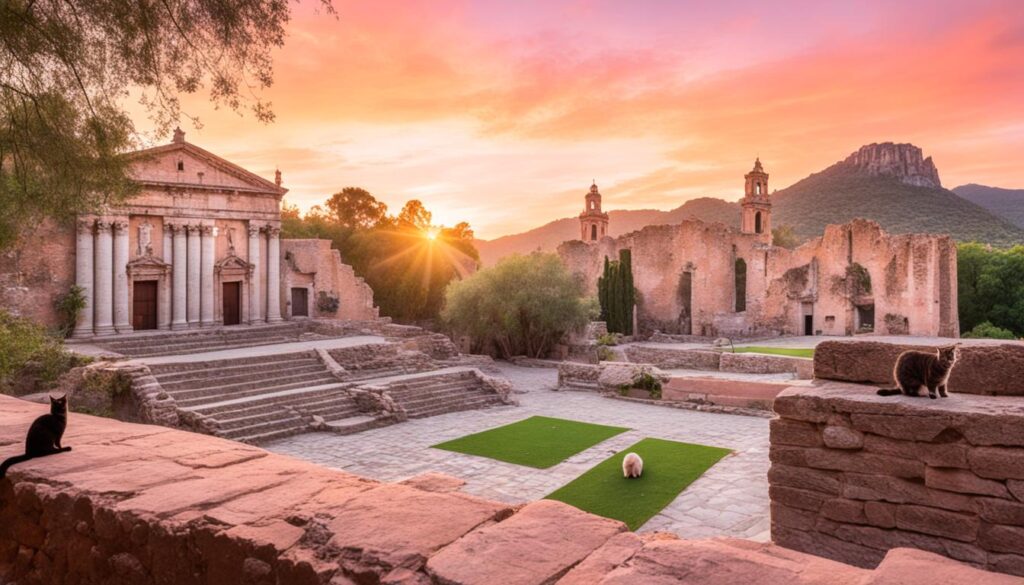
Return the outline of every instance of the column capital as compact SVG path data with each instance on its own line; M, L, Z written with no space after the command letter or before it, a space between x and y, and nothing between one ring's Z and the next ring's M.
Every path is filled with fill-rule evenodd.
M281 228L276 226L267 226L267 232L271 238L278 238L281 232Z
M213 235L213 231L214 227L210 225L201 225L197 227L203 237L209 237Z
M121 219L117 219L112 221L111 222L111 227L114 231L118 235L126 233L129 225L129 221Z
M190 235L199 233L201 226L192 224L188 224L181 227Z
M95 224L97 234L105 233L109 233L112 229L112 222L108 220L98 219Z
M258 237L263 228L261 226L250 223L247 227L247 232L250 237Z
M78 233L92 235L97 220L93 217L78 217L76 220L76 229Z
M164 230L173 233L179 232L182 228L181 224L175 223L176 222L164 221Z

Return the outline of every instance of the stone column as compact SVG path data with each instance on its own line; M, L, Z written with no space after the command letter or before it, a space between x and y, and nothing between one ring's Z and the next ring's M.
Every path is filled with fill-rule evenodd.
M281 322L280 291L281 287L280 274L280 227L268 227L269 237L267 251L267 323Z
M187 320L190 327L199 325L200 319L201 255L200 226L196 224L186 226L187 236L187 277L186 281L187 295Z
M93 336L94 284L94 237L93 233L95 218L87 216L79 218L76 223L76 285L81 288L84 299L84 305L77 318L73 335L74 339Z
M171 224L165 223L163 229L163 237L162 258L165 263L169 264L173 264L173 256L172 229Z
M186 285L187 269L187 249L186 234L184 226L168 224L164 228L171 230L173 235L172 293L172 318L171 329L178 330L187 329L187 289Z
M214 230L213 226L205 225L200 227L201 237L201 284L200 319L203 327L214 326L214 269L215 247Z
M112 222L113 232L113 300L114 324L118 333L132 332L133 328L130 322L129 313L129 297L127 267L129 256L129 222L125 219L119 219Z
M256 324L263 321L260 288L260 278L261 274L260 261L260 228L256 225L250 222L248 229L249 240L248 241L248 262L254 266L250 280L249 307L249 324Z
M94 278L95 294L94 330L96 335L112 335L115 331L112 312L113 308L113 296L112 292L113 280L113 243L111 233L112 226L110 221L100 219L96 224L96 235L94 260L95 272Z

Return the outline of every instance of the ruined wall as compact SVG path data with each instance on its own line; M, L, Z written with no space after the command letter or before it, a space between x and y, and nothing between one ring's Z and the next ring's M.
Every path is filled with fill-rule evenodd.
M56 326L59 320L54 304L58 297L66 293L75 282L75 228L73 224L65 225L47 219L39 225L26 231L16 245L0 252L0 306L13 314L26 317L46 326Z
M356 320L372 320L378 318L379 310L373 305L373 291L363 279L357 276L351 266L342 263L339 251L332 249L330 240L315 239L287 239L281 241L281 268L286 314L291 314L291 288L296 287L307 287L310 317ZM318 308L317 302L321 292L339 299L339 307L336 313L323 312Z
M867 568L878 564L892 547L915 547L991 570L1024 576L1024 405L1012 397L965 396L936 400L876 396L875 388L832 382L813 387L791 388L776 396L774 407L779 417L771 422L770 470L769 474L773 543Z
M824 235L792 251L763 244L758 236L738 233L724 225L688 220L676 225L651 226L615 239L606 238L593 245L577 241L563 242L558 251L566 265L594 294L605 257L616 258L620 249L631 249L641 331L648 334L655 330L667 333L738 337L762 334L804 334L808 316L812 334L831 335L862 333L957 336L959 331L957 311L955 242L947 236L919 235L888 235L874 222L859 219L841 226L828 226ZM746 301L742 311L737 311L736 260L742 260L746 268ZM690 302L689 321L685 307L685 278L689 278Z

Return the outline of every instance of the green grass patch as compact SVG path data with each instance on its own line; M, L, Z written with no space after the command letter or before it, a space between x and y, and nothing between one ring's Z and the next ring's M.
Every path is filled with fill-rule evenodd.
M808 358L813 358L815 350L806 348L785 348L773 347L752 346L748 347L735 347L735 353L756 353L778 355L793 357Z
M561 501L591 513L625 522L631 530L636 530L670 503L690 484L732 450L727 449L651 438L647 438L607 459L566 485L546 497L550 499ZM622 472L622 460L628 452L636 452L643 460L644 466L641 478L625 479Z
M542 469L551 467L571 456L629 429L540 416L534 416L521 421L435 445L432 447L466 454L487 457L511 463Z

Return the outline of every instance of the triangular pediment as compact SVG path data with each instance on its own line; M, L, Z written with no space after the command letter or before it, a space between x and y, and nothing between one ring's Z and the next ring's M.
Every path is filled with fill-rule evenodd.
M170 267L171 265L151 255L147 255L138 257L130 261L127 266L131 268L141 268L145 267L162 268Z
M215 268L217 271L230 270L243 270L247 271L255 267L236 255L232 254L215 263Z
M140 151L131 155L135 161L132 170L133 178L144 185L171 186L179 186L185 188L234 190L242 193L265 194L281 197L288 190L245 169L240 166L188 142L181 141Z

